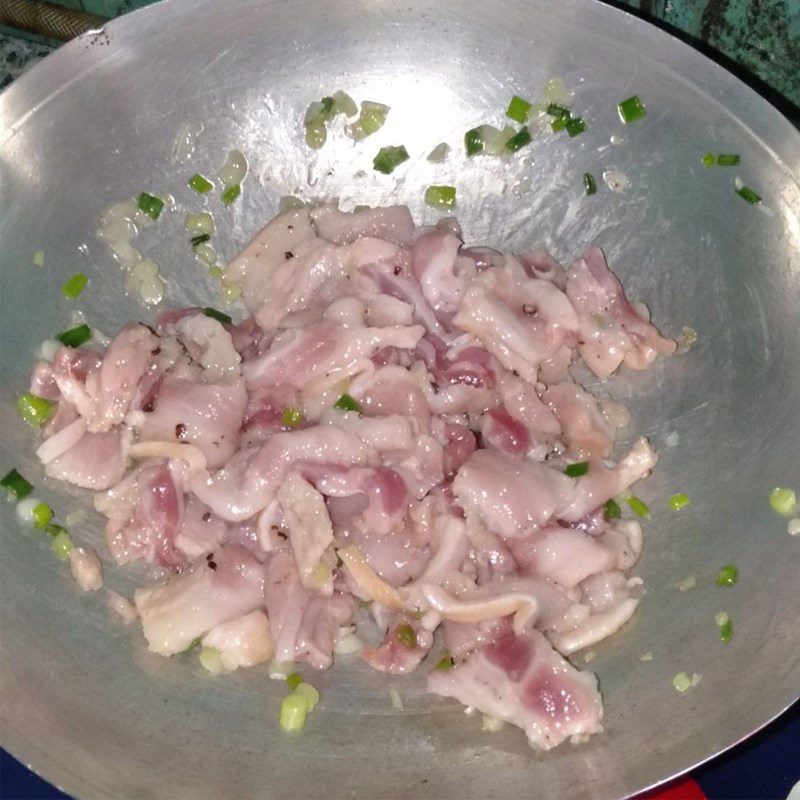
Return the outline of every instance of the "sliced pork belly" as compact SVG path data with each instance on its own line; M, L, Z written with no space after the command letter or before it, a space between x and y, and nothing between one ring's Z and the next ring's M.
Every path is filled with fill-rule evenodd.
M408 674L418 666L430 650L433 643L433 633L424 628L417 619L407 614L399 614L392 620L383 642L378 648L364 648L360 654L361 658L376 670L390 674Z
M415 230L414 223L406 206L395 206L365 209L349 213L340 211L335 205L320 205L312 210L310 214L316 233L322 238L338 246L350 244L362 238L372 238L384 240L398 246L410 244Z
M639 370L647 368L658 354L668 355L674 353L677 345L674 341L662 337L651 323L636 313L626 298L619 281L609 268L600 248L592 248L570 267L565 291L580 318L578 350L587 366L600 378L607 379L623 362L630 368Z
M551 749L566 739L595 733L601 730L602 707L595 677L588 672L579 672L560 656L540 633L532 631L521 637L509 630L482 649L468 656L465 662L448 670L433 670L428 677L428 690L436 694L457 699L461 703L522 728L532 746L545 750Z
M150 650L161 655L169 656L187 649L191 642L219 625L236 619L264 606L265 573L263 568L245 548L235 545L218 548L209 558L202 559L180 574L171 576L165 581L140 588L135 591L134 600Z
M237 619L219 624L207 633L202 640L204 646L213 648L219 651L222 665L226 671L232 671L240 667L250 667L268 660L273 656L274 649L269 621L264 611L257 609Z

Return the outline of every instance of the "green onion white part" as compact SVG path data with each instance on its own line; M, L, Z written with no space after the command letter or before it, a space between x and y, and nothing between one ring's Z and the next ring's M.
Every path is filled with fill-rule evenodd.
M776 487L771 492L769 496L769 503L772 509L777 513L784 516L789 517L793 516L796 512L798 508L797 496L794 490L787 488Z
M800 518L794 518L788 521L788 532L790 536L796 536L800 535Z
M269 664L269 679L285 681L286 677L294 671L295 664L292 662L280 662L272 660Z
M35 523L34 514L34 510L41 502L38 498L32 495L29 495L18 502L15 509L17 517L20 523L28 527L33 527Z
M305 725L308 709L307 700L301 695L293 693L283 699L280 710L280 718L279 716L280 727L286 732L296 732L301 730Z
M306 700L308 712L312 712L319 702L320 698L319 691L312 685L302 681L294 690L295 693L301 696Z
M715 614L715 623L719 628L726 624L729 620L729 616L726 611L722 611Z
M697 686L702 681L702 674L694 673L690 678L684 671L675 675L672 682L675 689L680 693L684 693L688 690Z
M39 250L34 252L32 261L35 266L39 267L43 267L45 263L45 256L43 251Z
M195 235L213 235L215 231L214 223L211 214L204 212L188 214L185 221L185 230Z
M427 157L427 160L433 163L442 163L447 157L451 148L447 143L441 142L433 148Z
M278 212L282 213L303 208L307 205L299 198L292 195L285 195L280 198L278 206Z
M240 185L247 173L248 169L247 161L244 155L238 150L235 149L230 151L225 162L218 172L218 176L223 186L227 188Z
M353 98L342 90L337 90L332 96L334 103L334 109L335 113L341 113L348 117L355 116L358 112L358 108Z
M649 651L640 656L639 661L644 662L651 662L653 659L653 655L652 651Z
M66 560L69 558L72 547L72 541L69 533L65 530L60 530L52 540L51 543L51 548L54 554L61 560Z
M234 302L241 296L242 292L240 284L232 283L223 283L222 290L222 296L224 301L228 303Z
M62 346L61 343L54 339L46 339L41 343L36 357L40 360L48 362L52 362L58 350Z
M686 578L677 585L677 588L682 592L690 590L695 588L697 583L696 576L693 575Z
M216 252L210 244L204 242L195 246L193 249L195 257L202 262L210 266L215 265L217 256L216 257Z
M401 697L399 693L395 688L391 688L389 691L390 702L393 708L398 711L402 712L404 709L404 705Z
M486 714L482 714L482 722L481 726L483 731L493 733L504 729L508 724L503 720Z
M369 101L364 101L361 105L361 112L359 117L348 129L348 135L355 140L358 141L367 137L378 131L385 124L390 108L390 107L380 103Z
M222 661L221 653L218 649L204 646L201 650L199 656L200 663L207 671L213 675L218 675L225 671Z

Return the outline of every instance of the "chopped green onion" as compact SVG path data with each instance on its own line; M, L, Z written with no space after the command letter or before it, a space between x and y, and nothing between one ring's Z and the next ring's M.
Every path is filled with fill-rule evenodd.
M333 406L336 408L343 411L352 411L361 413L361 408L360 403L347 393L343 393Z
M64 346L75 348L79 347L86 342L90 340L91 336L91 331L88 325L84 324L58 334L56 337Z
M715 580L717 587L726 587L734 585L738 579L738 568L732 564L728 564L723 567L717 572Z
M199 245L209 241L211 237L209 233L205 233L192 237L190 241L193 248Z
M68 560L72 547L72 541L67 530L60 530L51 542L51 548L54 554L61 560Z
M516 152L524 146L530 143L532 139L530 131L527 127L523 127L505 142L505 148L512 152Z
M737 194L750 204L755 205L761 203L762 199L756 192L745 186L743 186L737 189Z
M446 142L441 142L433 148L427 157L427 160L433 163L440 163L445 160L450 150L450 146Z
M798 506L796 493L791 489L777 487L771 491L769 498L769 503L773 510L780 515L790 517L797 511Z
M562 118L569 119L571 116L570 110L561 105L554 103L550 103L546 108L546 113L558 119Z
M618 503L613 499L609 499L604 505L604 518L609 521L611 520L621 518L621 509Z
M727 612L722 611L715 614L715 622L718 627L720 627L725 624L729 620L729 616Z
M222 280L223 276L223 270L219 267L213 266L209 268L209 276L217 280Z
M308 712L312 712L319 702L320 696L319 692L313 685L303 682L302 682L294 688L294 693L301 696L306 700Z
M230 186L223 191L220 196L223 204L227 206L233 203L241 194L241 184L235 184Z
M62 533L68 533L66 529L62 526L58 524L50 522L45 526L44 531L46 533L50 536L54 538L58 536Z
M324 145L327 138L327 131L325 126L322 122L315 124L307 124L305 127L306 141L309 147L313 149L319 149Z
M62 286L62 295L68 299L75 299L82 293L88 282L88 277L82 273L77 273L67 280Z
M159 198L142 191L137 200L137 205L139 209L153 220L157 220L163 209L164 205L164 201Z
M703 165L709 168L714 166L716 163L716 158L713 153L708 153L702 157L702 161Z
M38 267L43 267L45 263L45 256L43 251L35 251L33 257L33 264Z
M373 160L373 166L375 170L384 174L391 174L397 166L409 159L409 155L404 145L398 146L390 146L382 147Z
M294 732L299 731L304 727L308 711L308 704L306 698L302 695L294 692L283 699L280 710L280 727L287 732Z
M40 427L45 424L52 415L55 404L44 398L28 393L18 397L17 404L17 410L21 417L32 427Z
M583 183L585 190L586 195L590 196L595 194L597 190L597 186L596 181L594 177L591 173L584 173L583 178Z
M684 493L676 493L669 498L669 505L673 510L678 511L690 504L690 498Z
M315 583L321 585L326 583L330 579L331 575L330 569L324 561L319 561L312 572L312 578Z
M484 142L482 133L480 128L474 128L467 131L464 136L464 143L467 156L471 157L480 153L484 150L485 143Z
M359 112L355 102L348 94L341 90L337 90L332 97L334 103L333 114L343 114L349 117L353 116Z
M644 518L649 516L650 510L646 503L636 496L632 495L626 499L630 508L639 516Z
M46 504L40 501L33 509L31 513L34 525L36 528L44 530L51 521L53 514L52 509Z
M551 128L553 132L559 132L565 129L569 117L557 117L552 120L551 124Z
M293 691L302 683L302 677L296 672L292 672L286 676L286 682L290 690Z
M692 687L692 681L684 671L675 675L672 680L673 686L678 692L683 693Z
M201 666L213 675L217 675L225 671L221 656L221 652L216 648L203 646L199 655L199 659Z
M575 478L580 477L587 474L589 469L589 461L583 461L570 464L565 468L564 472L567 476Z
M433 207L444 207L451 208L455 206L456 202L456 187L440 185L431 185L426 190L424 198L426 204Z
M737 154L721 154L717 156L716 163L721 166L735 166L739 164L741 160L740 156Z
M201 637L195 637L181 653L188 653L195 649L201 642Z
M579 117L571 118L566 121L565 127L570 137L574 137L585 131L587 128L587 124L583 118Z
M368 101L364 101L361 105L361 112L358 120L349 127L349 135L354 139L358 141L374 133L384 126L390 107L379 103Z
M186 216L185 223L185 230L190 233L195 235L206 234L210 235L214 233L214 223L213 218L209 212L200 212L198 213L191 213Z
M207 316L223 324L232 324L232 317L211 307L203 307L203 313Z
M205 194L212 190L214 186L212 182L199 173L196 173L189 179L188 184L189 187L199 194Z
M618 109L621 120L627 125L644 117L646 113L645 107L639 97L635 95L618 104Z
M398 627L395 634L397 639L407 648L412 649L416 647L417 643L417 636L412 626L405 622Z
M515 94L511 99L506 112L506 115L513 120L521 124L527 121L532 104Z
M301 423L302 419L302 413L297 409L291 408L287 408L282 412L281 422L284 427L295 427Z
M453 668L454 664L452 656L449 653L445 653L436 664L434 667L435 670L448 671Z
M0 486L6 489L9 500L17 502L28 496L33 490L33 486L15 469L11 469L0 481Z
M725 644L729 643L731 641L733 632L732 627L732 622L729 618L726 622L719 626L719 631L720 641Z

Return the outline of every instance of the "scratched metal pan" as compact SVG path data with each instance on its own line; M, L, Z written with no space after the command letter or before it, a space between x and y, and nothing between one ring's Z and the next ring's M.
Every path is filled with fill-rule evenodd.
M346 663L314 678L324 699L300 738L285 738L277 728L278 704L285 691L260 668L211 679L189 655L166 660L147 652L140 634L111 621L102 596L82 596L40 537L18 531L11 507L3 505L0 595L2 658L0 709L4 745L66 791L85 798L415 798L621 798L675 776L740 741L788 707L800 691L800 545L766 503L771 487L800 485L800 136L777 111L720 67L652 26L592 0L490 0L466 4L457 0L171 0L125 17L60 49L0 95L1 469L17 466L61 515L90 505L86 496L45 481L33 457L34 439L15 418L12 407L38 343L69 324L70 304L59 297L62 280L79 270L91 278L79 307L104 332L148 314L124 294L118 269L92 236L101 210L144 189L173 195L174 206L142 246L163 265L170 303L214 303L217 294L187 252L182 216L198 204L184 184L192 172L213 173L233 146L245 151L252 167L241 198L228 212L214 204L220 252L230 257L275 210L281 194L341 198L346 203L408 202L419 219L433 218L420 199L429 183L455 183L465 238L514 246L541 242L564 260L594 241L603 247L633 296L647 300L660 327L673 335L691 325L700 337L688 355L660 361L649 373L615 379L606 389L632 407L635 430L646 432L661 453L660 465L640 491L653 510L639 571L648 589L634 622L599 648L594 662L605 700L604 732L584 744L533 753L515 728L488 735L453 702L423 694L423 677L388 680L363 665ZM485 157L467 164L459 150L463 131L482 122L498 122L512 93L534 98L552 76L574 91L570 106L589 122L581 137L542 135L520 156L501 167ZM358 146L338 135L316 157L304 146L301 121L306 104L338 88L392 106L386 129ZM372 172L371 159L379 145L403 143L413 156L391 179ZM174 161L174 136L187 123L203 123L190 164ZM627 127L618 120L616 103L635 93L647 104L647 118ZM75 537L101 547L99 520L91 513L73 526ZM705 152L741 154L739 167L706 169L700 161ZM725 591L714 586L714 573L729 561L740 566L739 583ZM106 585L129 595L137 578L106 565ZM701 683L683 696L675 692L671 678L681 671L703 674ZM720 644L713 616L724 609L734 622L733 642ZM455 145L450 160L435 167L424 156L441 140ZM612 193L599 176L614 169L628 177L628 189ZM735 193L737 177L764 197L761 206L750 206ZM667 509L667 496L685 490L693 503L679 514ZM580 184L585 171L598 175L599 192L587 199ZM397 688L406 708L394 711L387 688ZM698 586L682 593L675 585L693 574ZM46 254L43 269L30 263L39 249Z

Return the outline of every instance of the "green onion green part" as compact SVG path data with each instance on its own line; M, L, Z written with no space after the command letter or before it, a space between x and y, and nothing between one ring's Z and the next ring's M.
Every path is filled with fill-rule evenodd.
M717 156L716 163L721 166L735 166L741 163L741 157L737 154L721 154Z
M353 411L361 414L361 408L360 403L347 393L343 393L333 406L336 408L343 411Z
M191 243L192 247L196 247L199 245L209 241L211 237L209 233L203 233L205 234L200 234L191 238Z
M738 579L738 568L732 564L728 564L721 568L717 573L715 579L716 585L719 587L726 587L734 585Z
M283 699L280 710L280 716L279 720L281 729L287 732L296 732L301 730L305 724L308 711L308 705L305 697L294 692Z
M91 339L91 331L88 325L84 324L58 334L56 337L62 344L68 347L77 348Z
M471 157L480 153L484 150L485 145L480 128L474 128L467 131L464 136L465 151L468 157Z
M583 118L578 117L574 118L571 118L566 121L565 128L570 137L574 137L584 132L587 128L587 124Z
M6 490L9 500L17 502L28 496L33 490L33 486L15 469L11 469L0 481L0 486Z
M202 175L196 172L188 181L188 186L199 194L205 194L209 192L213 189L213 183Z
M684 671L675 675L672 680L673 686L678 692L683 693L692 687L692 681Z
M689 505L691 501L689 497L684 493L676 493L669 498L669 505L673 510L678 511Z
M306 700L308 713L312 712L319 702L320 696L319 692L313 685L303 682L302 682L295 688L294 693L301 696Z
M505 142L505 148L512 152L516 152L526 145L530 143L532 139L531 133L527 127L523 127Z
M227 314L211 307L203 307L203 313L207 316L223 324L232 324L232 318Z
M762 199L756 192L745 186L743 186L737 189L737 194L750 204L755 205L761 203Z
M772 509L777 513L783 516L790 517L794 515L798 508L797 496L793 490L787 488L776 487L771 492L769 496L769 503Z
M585 190L585 194L588 196L594 195L597 190L597 186L596 181L594 177L591 173L584 173L583 178L583 183Z
M406 647L412 649L416 647L417 643L417 637L412 625L405 623L398 626L395 634L398 640Z
M384 174L391 174L397 166L409 159L409 155L404 145L398 146L388 146L381 148L373 160L373 166L375 170Z
M53 514L52 509L46 504L40 501L33 509L31 513L33 522L36 528L44 530L51 521Z
M164 205L164 201L159 198L142 191L137 200L137 205L139 209L153 220L157 220L163 209Z
M589 469L589 461L583 461L570 464L565 468L564 472L567 476L575 478L583 476L587 474Z
M235 184L230 186L223 191L220 196L224 205L229 206L241 195L241 184Z
M436 664L434 667L435 670L448 671L453 668L454 664L452 656L449 653L445 653Z
M630 124L642 118L646 115L646 110L644 105L638 96L634 95L618 104L618 110L621 120L626 124Z
M559 132L565 129L569 117L557 117L552 120L551 124L551 128L553 132Z
M283 412L281 418L281 424L285 427L296 427L302 422L302 414L298 409L290 408L286 408Z
M621 509L618 503L613 499L609 499L604 505L604 518L609 521L611 520L621 518Z
M72 541L67 531L62 529L51 541L51 548L54 554L61 560L68 560L72 547Z
M456 202L456 187L440 185L431 185L426 189L424 197L425 203L432 207L438 207L451 208L455 206Z
M55 404L44 398L28 393L18 397L17 404L17 410L19 414L31 427L38 428L45 424L51 416L53 412Z
M518 123L523 124L527 121L532 104L515 94L511 99L506 112L507 116Z
M302 682L302 677L296 672L291 672L285 679L288 686L291 691L294 691Z
M702 161L703 165L709 168L714 166L716 163L716 157L712 153L708 153L703 156Z
M727 619L723 624L718 626L720 641L725 644L730 642L733 634L732 623L731 619Z
M62 295L68 299L75 299L82 293L88 282L88 277L82 273L77 273L67 280L62 286Z
M649 516L650 510L646 503L636 496L632 494L627 500L629 507L639 516L644 518Z
M551 116L558 119L569 119L571 116L570 110L565 107L555 103L550 103L546 108L546 113Z

